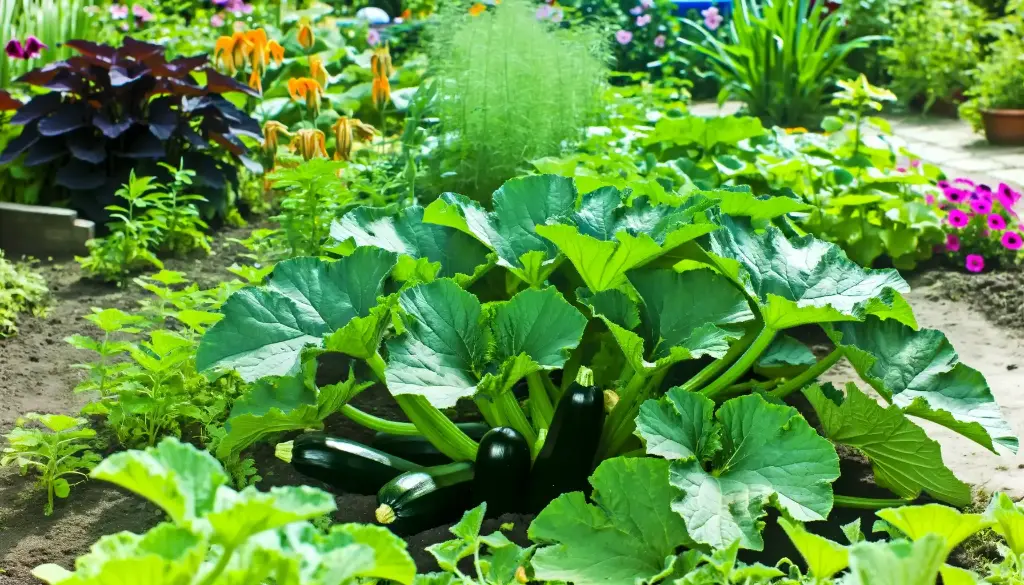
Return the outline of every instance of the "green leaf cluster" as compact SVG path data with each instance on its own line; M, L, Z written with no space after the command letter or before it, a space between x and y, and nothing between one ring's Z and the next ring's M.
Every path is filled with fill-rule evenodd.
M16 263L6 259L0 249L0 338L12 336L17 333L17 320L21 314L44 315L47 307L48 288L43 277L31 268L29 263Z

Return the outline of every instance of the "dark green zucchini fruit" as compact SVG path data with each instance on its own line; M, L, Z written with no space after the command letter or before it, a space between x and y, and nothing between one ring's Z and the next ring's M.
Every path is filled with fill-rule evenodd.
M488 516L498 516L505 513L523 511L527 500L531 463L531 455L528 443L518 431L508 427L497 427L487 432L481 439L475 464L475 476L473 488L475 502L486 502Z
M378 432L371 443L374 448L393 455L424 466L431 466L447 464L453 461L442 453L427 439L420 435L416 436L400 435ZM455 425L474 441L479 441L490 428L485 422L468 422Z
M303 434L292 441L278 444L274 452L278 458L290 464L299 473L324 482L344 492L366 495L375 494L384 484L405 472L421 469L419 465L349 440L327 436L319 433Z
M407 472L396 477L379 489L377 500L379 505L375 512L376 520L399 535L408 535L458 520L464 512L474 506L472 495L474 464L467 462L459 462Z

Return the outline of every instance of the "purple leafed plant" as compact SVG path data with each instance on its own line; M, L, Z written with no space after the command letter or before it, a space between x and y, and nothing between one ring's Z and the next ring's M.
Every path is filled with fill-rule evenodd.
M138 175L160 175L159 161L177 167L180 161L197 173L193 190L207 198L216 209L224 209L228 187L237 185L236 161L257 172L261 166L247 157L248 150L241 137L263 138L257 122L222 96L228 92L241 92L256 96L250 88L210 68L207 55L166 60L163 47L127 38L119 48L82 40L64 43L80 54L33 70L17 80L49 91L20 106L10 123L24 127L20 136L11 141L0 156L0 166L23 156L24 166L55 165L54 185L68 190L73 204L94 220L106 220L105 206L113 202L115 191L126 182L133 167ZM205 76L205 85L198 82L197 75Z

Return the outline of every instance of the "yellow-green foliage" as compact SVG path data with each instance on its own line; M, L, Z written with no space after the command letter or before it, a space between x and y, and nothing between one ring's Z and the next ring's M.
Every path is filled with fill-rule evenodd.
M30 313L41 316L45 309L45 298L48 290L44 279L25 264L15 264L5 259L2 250L0 250L0 337L6 337L17 333L16 319L20 313Z
M561 29L535 18L535 7L526 0L506 0L474 17L467 10L468 4L454 2L437 21L430 50L440 80L438 107L445 148L441 173L456 173L445 186L467 195L483 197L512 177L524 161L560 153L565 143L579 138L587 125L598 116L602 106L601 97L607 74L607 46L596 31L583 27Z

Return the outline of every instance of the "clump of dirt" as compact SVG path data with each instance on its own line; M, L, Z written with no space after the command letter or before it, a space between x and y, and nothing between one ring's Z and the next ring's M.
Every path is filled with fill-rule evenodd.
M1024 332L1024 267L1015 267L1010 269L977 274L970 274L946 270L934 270L920 275L913 284L917 287L928 287L927 294L959 302L963 301L978 309L992 324Z

